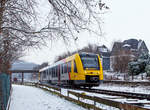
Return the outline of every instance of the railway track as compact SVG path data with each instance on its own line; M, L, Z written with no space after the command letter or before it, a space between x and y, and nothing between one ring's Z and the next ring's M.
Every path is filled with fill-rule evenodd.
M85 91L88 92L97 93L101 94L105 94L115 96L120 96L128 98L141 99L145 99L150 100L150 94L143 94L139 93L125 92L115 91L109 90L95 89L80 89Z
M139 85L144 86L150 86L150 81L123 81L117 80L119 81L115 80L103 80L103 83L106 84L114 84L121 85L125 85L134 86L132 87L141 86Z
M51 86L59 88L64 88L68 89L81 90L87 92L93 93L104 94L114 96L121 96L127 98L140 99L140 100L145 99L150 101L150 94L137 93L129 92L116 91L110 90L96 89L82 88L73 88L69 86L63 86L59 87L61 86L52 85Z
M54 85L50 85L52 86L60 89L66 88L64 89L69 89L66 91L70 91L72 93L70 90L79 90L87 92L102 94L114 96L121 96L121 98L117 97L113 98L109 97L102 98L104 97L99 97L93 96L96 97L95 101L99 100L99 101L105 105L106 103L106 105L118 108L123 108L125 110L150 110L149 108L150 106L150 94L142 94L138 93L126 92L112 91L108 90L96 89L82 88L78 88L62 87ZM80 95L84 97L88 97L88 95L84 96L85 95L81 95L83 94L79 92L80 93L73 93L76 94L79 98L80 96ZM146 99L147 99L146 103L144 100L144 102L141 100ZM119 101L122 100L121 102ZM147 107L148 105L148 109Z

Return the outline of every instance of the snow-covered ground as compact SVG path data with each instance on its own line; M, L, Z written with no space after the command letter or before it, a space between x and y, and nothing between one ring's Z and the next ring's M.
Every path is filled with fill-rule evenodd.
M59 97L48 92L35 87L26 86L18 85L12 85L13 89L12 95L11 98L10 110L85 110L85 109L79 106Z
M120 73L109 71L103 71L104 79L105 80L118 80L122 81L126 80L127 81L139 81L137 82L142 81L140 82L145 81L150 81L150 77L147 77L147 75L148 74L144 73L138 75L134 75L133 80L131 74L130 77L128 73Z
M13 85L13 90L11 98L10 110L85 110L85 109L77 105L66 100L55 95L52 95L51 93L35 87L26 86L18 85ZM95 96L103 98L105 98L120 102L132 103L150 103L150 101L144 100L133 100L117 96L111 96L102 94L90 93L86 92L86 94L84 91L74 90L69 89L69 90L80 93L84 93L87 95L91 96ZM96 88L105 89L122 91L139 92L141 91L141 93L148 93L148 90L143 89L144 88L139 88L135 87L135 88L118 86L116 85L109 85L103 84ZM118 110L118 109L101 104L96 104L96 106L107 110ZM87 103L93 104L95 102L86 99L82 99L81 97L80 101ZM68 89L61 89L61 93L66 96L67 96L67 93ZM75 99L79 99L76 96L70 95L69 96ZM148 104L143 106L150 109L150 105ZM150 87L146 88L148 89Z
M95 88L109 90L121 91L128 92L133 92L137 93L150 94L150 86L134 85L136 86L130 85L122 85L116 84L104 83L106 84L102 84L98 87L93 87ZM129 77L130 80L127 80L130 81L138 81L138 82L142 81L140 82L145 81L150 81L146 79L146 75L147 74L143 73L143 81L141 77L142 77L141 75L135 76L134 75L134 80L131 80L132 79L131 76L128 76L127 75L127 73L120 73L110 72L104 71L104 78L108 80L112 79L120 81L118 80L124 80L124 75L126 75L126 77Z
M138 86L134 85L136 86L125 85L121 85L117 84L119 85L115 84L111 84L107 83L109 84L101 84L100 86L96 87L93 88L108 90L120 91L127 92L141 93L144 94L150 94L150 86L144 86L136 85Z

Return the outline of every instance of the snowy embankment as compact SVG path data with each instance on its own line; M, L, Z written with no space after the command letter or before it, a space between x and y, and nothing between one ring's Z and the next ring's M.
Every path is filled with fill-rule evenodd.
M150 94L150 86L146 86L136 85L138 86L134 85L136 86L125 85L121 85L117 84L119 85L115 84L102 84L98 87L94 87L94 88L99 89L109 90L118 91L128 92L139 93L146 94Z
M94 88L108 90L120 91L127 92L141 93L146 94L150 94L150 86L136 85L128 85L126 84L122 85L118 83L119 84L108 83L104 83L102 84L98 87L94 87ZM146 81L150 81L146 76L145 72L142 77L141 75L134 76L134 80L132 80L132 76L127 76L127 73L122 73L118 74L120 73L110 72L104 71L104 74L105 80L113 80L120 81L124 81L124 76L128 77L129 80L127 81L132 81L137 82L135 81L141 82ZM113 78L111 79L106 79L108 78ZM143 77L143 81L142 79Z
M27 86L17 85L13 85L13 90L11 98L10 110L85 110L85 109L81 107L57 96L53 95L46 91L42 90L38 88Z

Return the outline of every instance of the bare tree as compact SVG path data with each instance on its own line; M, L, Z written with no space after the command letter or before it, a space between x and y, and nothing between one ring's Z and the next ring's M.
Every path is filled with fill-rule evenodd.
M130 51L131 50L121 50L117 51L114 57L113 66L114 71L123 73L124 72L128 72L128 64L131 60L132 59L132 55Z
M51 36L53 37L57 36L55 35L54 34L60 35L61 38L62 36L64 40L68 39L68 35L73 37L73 39L77 39L76 38L74 35L75 32L79 33L80 31L81 30L86 29L86 30L94 32L95 31L91 29L87 26L92 23L97 22L97 23L100 29L100 17L96 16L101 13L99 11L98 9L101 8L99 7L103 8L105 4L104 3L102 7L100 4L102 4L101 1L94 0L90 1L92 0L49 0L50 5L51 3L52 10L50 11L50 15L49 17L50 21L47 26L44 30L44 32L46 28L48 32L49 31ZM51 31L54 31L54 33L51 33Z
M45 62L40 65L38 65L33 68L34 70L38 70L47 66L48 66L48 62Z
M102 8L108 9L108 8L105 4L100 1L102 0L49 0L50 8L49 18L49 22L43 27L37 30L33 25L36 20L37 20L36 16L35 7L38 4L33 0L1 0L0 3L0 57L1 63L0 65L3 65L1 68L0 73L4 70L6 70L5 65L6 63L10 65L12 61L18 57L17 55L23 51L27 48L40 45L45 38L50 38L51 40L59 38L63 38L65 42L67 42L69 38L74 38L72 39L76 40L75 34L80 32L82 30L87 30L91 32L95 32L93 30L89 28L89 24L91 27L91 24L96 22L98 24L100 32L98 33L101 33L100 24L100 10L102 10ZM97 32L94 33L98 34Z
M35 45L38 41L38 36L33 33L35 31L33 27L32 29L32 21L35 19L36 15L33 8L35 3L34 4L34 0L1 0L0 3L0 53L1 67L0 72L6 72L10 68L11 62L15 59L20 56L20 52L25 48L29 46ZM9 65L8 67L5 65Z
M80 52L86 52L93 53L97 54L97 50L96 52L97 48L97 45L95 44L91 45L93 44L88 44L88 45L77 51ZM78 52L75 51L71 52L63 53L63 54L56 57L54 62L56 62L65 58L69 56L75 54L73 53L77 53Z

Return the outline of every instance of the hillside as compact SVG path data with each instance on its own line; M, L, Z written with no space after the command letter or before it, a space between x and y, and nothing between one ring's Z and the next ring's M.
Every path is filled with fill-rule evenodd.
M23 61L24 60L19 60L15 62L12 64L11 70L20 69L26 70L29 69L33 69L33 67L37 66L37 64L29 62Z

